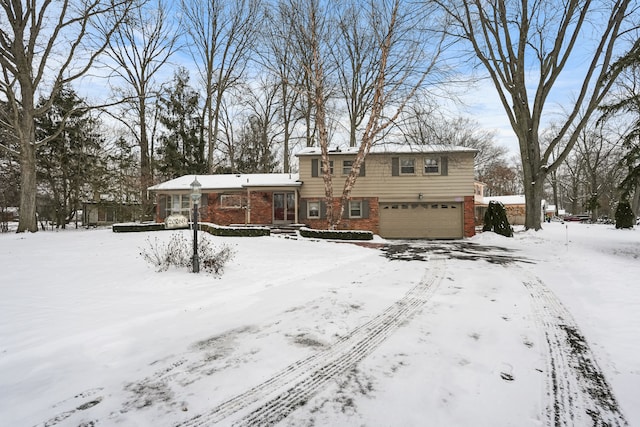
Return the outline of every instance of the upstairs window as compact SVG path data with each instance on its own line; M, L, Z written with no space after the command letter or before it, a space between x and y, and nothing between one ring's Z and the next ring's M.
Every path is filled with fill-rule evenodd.
M334 162L333 160L329 160L329 171L330 175L334 175Z
M401 175L406 174L415 174L415 158L401 158L400 161L400 173Z
M425 158L424 161L424 173L427 174L439 174L440 172L440 168L439 159L437 158Z
M323 175L322 168L322 163L321 159L312 159L311 162L311 176L314 177L320 177ZM333 160L329 160L329 171L330 175L334 175L334 162Z
M342 175L349 175L351 171L353 165L353 161L351 160L343 160Z

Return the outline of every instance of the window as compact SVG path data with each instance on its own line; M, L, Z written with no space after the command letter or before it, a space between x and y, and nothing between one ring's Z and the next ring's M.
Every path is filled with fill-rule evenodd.
M401 158L400 161L400 174L415 174L415 158Z
M329 160L329 171L330 175L334 175L334 162L333 160Z
M349 217L352 218L362 218L362 201L350 201L349 204Z
M220 207L224 209L228 209L241 208L242 206L242 196L237 194L224 194L220 196Z
M342 175L349 175L351 171L353 165L353 161L351 160L344 160L343 163L342 171Z
M322 163L321 159L312 159L311 162L311 176L314 177L321 177L323 174L322 167ZM334 173L334 162L333 160L329 160L329 172L332 176Z
M307 203L307 217L310 218L320 218L320 202L318 201L310 201L308 202Z
M425 158L424 161L424 173L427 174L439 174L440 172L439 162L437 158Z
M169 212L171 215L178 214L185 215L188 219L190 216L190 194L177 194L171 195Z

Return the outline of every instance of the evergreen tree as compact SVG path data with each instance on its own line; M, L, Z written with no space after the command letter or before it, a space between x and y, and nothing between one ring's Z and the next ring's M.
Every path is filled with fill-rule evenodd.
M248 123L243 129L240 136L238 146L235 151L236 157L234 163L236 167L236 171L240 173L270 173L276 170L278 163L275 155L272 149L272 140L269 136L268 125L256 115L249 118Z
M161 99L160 104L159 120L164 129L159 138L160 147L158 151L159 156L158 163L158 169L165 178L169 179L188 174L207 174L207 168L205 150L205 142L202 138L202 121L199 110L199 94L189 86L189 74L187 70L181 67L176 72L173 79L173 85Z
M91 182L103 178L99 169L103 143L102 136L97 132L98 121L89 115L88 110L83 108L84 103L70 87L66 86L58 92L48 113L36 120L36 135L39 140L49 139L47 143L39 146L37 156L37 175L40 189L46 190L38 213L43 217L54 221L57 227L64 228L69 221L80 207L83 200L91 197ZM48 102L43 99L40 104Z
M490 202L484 216L484 222L483 231L492 231L506 237L513 237L513 230L509 223L506 213L506 211L502 203L494 201L490 201Z
M110 185L107 191L110 195L110 199L119 203L127 203L140 202L139 197L139 180L140 176L139 167L140 164L138 156L133 152L133 144L129 143L125 138L121 137L114 142L107 159L107 174L109 178Z
M626 200L621 200L618 204L615 214L616 227L617 229L626 228L633 228L634 224L635 216L631 208L629 201L625 199Z

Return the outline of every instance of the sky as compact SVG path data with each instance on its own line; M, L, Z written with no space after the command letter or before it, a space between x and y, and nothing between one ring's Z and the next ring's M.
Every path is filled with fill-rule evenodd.
M612 225L551 222L538 232L517 230L513 239L487 232L463 241L385 241L376 236L372 246L290 237L229 238L208 236L215 248L230 247L235 254L220 276L191 273L183 268L159 272L138 254L181 233L190 243L191 231L116 233L107 228L0 235L0 258L12 262L0 279L0 426L35 426L121 425L140 426L251 425L257 421L285 426L403 425L500 426L593 425L590 413L610 425L640 425L640 293L638 289L640 238L637 230L616 230Z

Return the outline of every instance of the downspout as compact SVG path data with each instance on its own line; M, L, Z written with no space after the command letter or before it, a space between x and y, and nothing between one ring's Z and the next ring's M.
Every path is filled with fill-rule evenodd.
M246 207L245 222L245 226L251 223L251 218L250 214L251 206L251 192L249 188L247 188L247 202Z
M298 210L298 204L299 192L297 188L295 189L294 206L294 220L295 224L298 224L299 223Z

